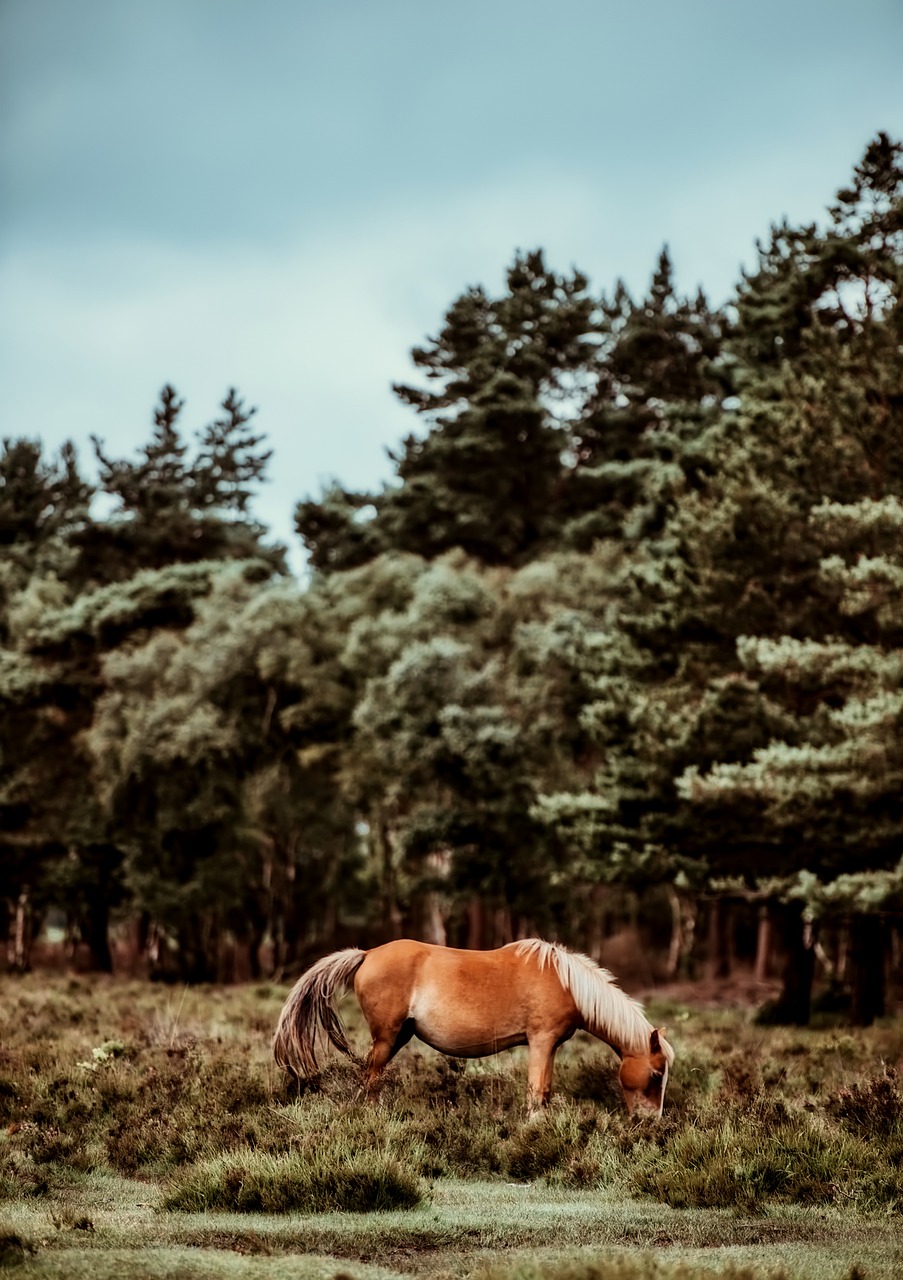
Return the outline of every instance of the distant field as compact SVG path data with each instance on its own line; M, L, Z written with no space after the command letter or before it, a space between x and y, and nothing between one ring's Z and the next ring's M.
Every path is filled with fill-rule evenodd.
M354 1064L335 1060L299 1095L272 1065L268 1044L286 989L274 987L175 989L123 982L31 975L24 979L0 977L0 1268L40 1277L309 1277L406 1275L552 1278L699 1276L896 1277L903 1274L903 1101L896 1072L903 1068L903 1018L855 1033L838 1026L803 1031L756 1027L746 1011L651 1005L655 1022L666 1022L678 1054L662 1123L633 1121L622 1114L611 1051L582 1035L559 1054L554 1104L539 1122L526 1120L524 1055L515 1052L465 1065L413 1046L400 1055L377 1106L363 1101Z

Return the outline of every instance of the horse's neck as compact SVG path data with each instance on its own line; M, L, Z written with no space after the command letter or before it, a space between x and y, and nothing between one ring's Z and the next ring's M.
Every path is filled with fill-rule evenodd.
M587 1030L597 1038L608 1045L621 1058L647 1052L653 1027L646 1017L641 1006L612 983L606 992L607 1000L604 1008L599 1010L602 1016L585 1023Z
M638 1002L630 997L619 988L610 973L586 956L538 939L525 939L509 945L520 956L536 962L542 968L553 966L563 987L575 1002L585 1029L611 1047L620 1057L639 1054L647 1048L653 1029Z
M626 1057L640 1055L648 1050L649 1038L653 1031L653 1026L644 1019L642 1025L635 1028L634 1034L628 1035L611 1030L613 1029L587 1026L586 1030L596 1038L610 1047L620 1060Z
M570 986L584 1020L585 1028L597 1038L606 1043L621 1057L643 1052L649 1043L649 1038L653 1030L640 1004L621 990L607 971L594 968L576 972Z
M591 1033L602 1042L606 1044L615 1052L619 1059L623 1059L624 1051L609 1033L602 1032L596 1029L591 1029Z

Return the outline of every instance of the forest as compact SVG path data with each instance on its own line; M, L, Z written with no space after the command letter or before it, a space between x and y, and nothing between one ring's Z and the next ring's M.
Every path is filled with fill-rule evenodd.
M725 305L679 293L665 248L640 299L619 282L600 293L579 270L556 271L540 249L516 253L499 294L467 287L412 356L414 376L393 390L411 410L411 432L391 453L392 479L376 492L351 492L338 482L297 502L294 519L309 569L299 578L252 510L271 455L242 394L230 388L208 428L186 440L178 390L163 386L147 444L130 460L94 438L91 482L72 441L51 457L30 425L15 423L0 452L0 911L7 968L26 971L42 927L56 920L83 968L110 972L127 949L153 978L193 982L294 975L307 960L345 943L368 945L400 935L481 947L539 933L599 956L605 938L625 927L645 941L661 978L723 972L737 955L781 978L773 1020L806 1024L817 979L861 1026L883 1013L889 973L899 963L903 912L903 144L877 134L817 225L773 224Z

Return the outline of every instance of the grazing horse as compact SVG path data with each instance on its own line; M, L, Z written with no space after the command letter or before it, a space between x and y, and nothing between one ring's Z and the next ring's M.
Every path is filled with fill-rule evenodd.
M317 1071L317 1037L321 1031L339 1051L354 1057L335 1007L337 998L353 987L372 1036L364 1080L371 1095L387 1063L414 1036L446 1055L469 1058L490 1055L518 1045L528 1045L528 1099L531 1112L546 1104L550 1096L555 1052L580 1028L609 1044L621 1060L619 1079L626 1108L661 1115L668 1075L675 1054L662 1029L652 1027L639 1004L619 989L610 973L585 956L537 939L521 940L491 951L460 950L402 939L366 951L350 947L322 958L303 974L291 990L281 1012L273 1041L276 1063L298 1078Z

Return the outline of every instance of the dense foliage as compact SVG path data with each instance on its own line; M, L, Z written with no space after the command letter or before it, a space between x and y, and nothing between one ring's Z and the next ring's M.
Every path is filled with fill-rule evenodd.
M354 929L356 938L408 933L481 945L540 930L596 951L610 903L634 901L663 937L671 973L685 962L700 895L764 907L789 965L778 1016L805 1021L816 930L837 940L836 975L851 988L856 1021L881 1013L881 971L892 918L903 902L903 660L903 147L879 134L819 226L776 225L725 307L678 294L667 250L639 301L622 285L597 296L582 273L556 274L539 251L516 255L499 297L473 287L451 304L438 334L412 353L423 384L395 388L422 424L392 456L396 475L376 493L351 493L338 484L297 504L296 527L309 555L310 579L297 583L249 509L269 456L235 390L191 450L180 432L181 400L166 386L139 460L114 460L95 439L102 515L69 444L53 459L31 438L6 438L0 453L0 861L11 962L26 966L28 932L49 910L64 911L71 938L110 968L110 923L129 921L155 973L228 977L230 949L241 943L255 971L267 940L275 973Z

